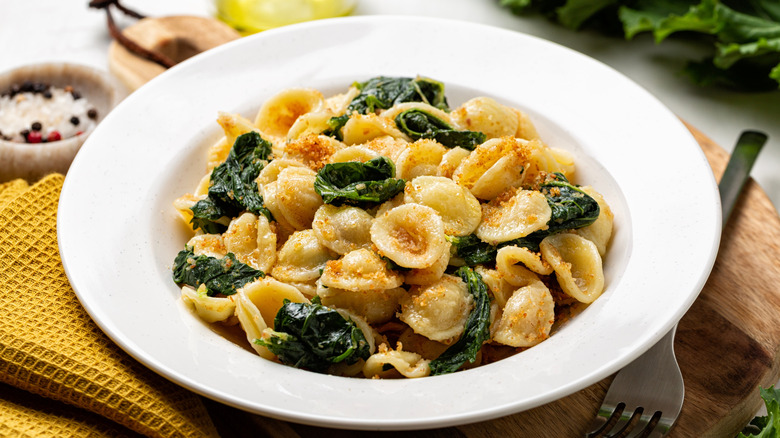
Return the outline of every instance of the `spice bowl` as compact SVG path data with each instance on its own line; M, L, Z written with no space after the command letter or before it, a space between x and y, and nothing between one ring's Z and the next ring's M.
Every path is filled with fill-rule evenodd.
M50 173L66 174L72 161L86 139L97 125L127 93L108 73L91 67L68 63L43 63L20 67L0 74L0 182L18 178L33 182Z

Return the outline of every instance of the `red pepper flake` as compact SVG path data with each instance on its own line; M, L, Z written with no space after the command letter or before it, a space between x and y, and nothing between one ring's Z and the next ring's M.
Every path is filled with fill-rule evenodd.
M48 142L58 141L62 138L60 133L57 131L53 131L48 134L47 139Z
M40 131L31 131L27 134L26 138L28 143L40 143L42 140L42 135Z

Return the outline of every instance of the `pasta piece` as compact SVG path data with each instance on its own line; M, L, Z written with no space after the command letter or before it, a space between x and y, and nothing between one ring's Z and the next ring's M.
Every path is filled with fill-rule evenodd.
M316 192L314 188L315 172L308 168L296 167L288 167L281 170L276 181L277 186L276 199L278 203L277 207L280 213L295 230L304 230L310 228L316 211L323 203L322 198Z
M554 319L554 302L550 291L540 280L527 286L522 287L513 293L504 307L492 337L493 341L514 347L531 347L548 338Z
M386 344L381 344L379 352L372 355L367 359L363 369L364 376L370 378L389 378L401 376L408 378L413 378L424 377L430 375L429 360L423 359L419 354L398 350L391 350L387 348Z
M468 292L466 284L458 277L445 274L438 282L425 286L413 286L409 294L402 298L399 318L411 327L415 332L432 340L450 344L462 334L464 329L466 320L473 307L473 297Z
M312 229L321 243L336 253L343 255L361 248L370 248L372 244L371 240L370 229L373 218L370 214L359 208L350 206L343 206L339 207L328 204L319 207L312 222Z
M308 303L309 301L299 290L292 286L269 277L265 277L256 280L243 286L240 291L261 314L266 325L270 327L274 326L274 319L285 301L300 303Z
M433 283L437 281L441 278L449 264L450 258L450 249L451 245L448 241L446 244L447 249L443 253L441 257L432 265L426 268L412 269L405 273L404 278L404 283L412 285L424 285Z
M512 285L505 279L503 274L497 270L493 269L489 269L479 265L475 269L477 273L479 273L495 299L495 303L501 308L503 308L518 286Z
M295 231L278 252L276 264L271 271L273 277L284 282L307 282L315 280L320 276L320 270L324 269L327 261L336 258L317 238L312 230Z
M203 197L208 195L208 191L210 183L210 174L205 174L199 182L193 194L198 197Z
M534 184L536 180L541 178L546 174L557 172L562 173L567 179L573 180L575 171L575 165L573 157L570 153L562 149L552 148L546 146L538 140L529 141L527 145L531 152L528 157L525 163L525 169L523 175L523 184Z
M395 163L396 167L396 178L410 180L423 175L437 175L439 164L447 150L444 146L434 140L426 139L421 139L409 144L405 151L400 153Z
M471 151L461 147L455 147L446 152L440 161L437 175L443 177L452 178L455 171L463 160L470 155Z
M476 229L476 235L482 240L492 245L527 236L535 231L546 229L552 213L546 197L541 193L536 191L518 190L512 196L505 200L503 196L488 203L482 205L482 221Z
M205 285L200 285L204 293L200 293L190 286L183 286L181 290L181 296L183 301L193 309L199 318L206 322L211 323L224 321L233 316L235 309L235 304L230 298L224 297L211 297L206 294Z
M276 356L266 347L260 345L255 342L257 339L268 338L263 334L268 327L260 311L244 293L243 288L239 288L236 294L229 297L235 302L235 314L242 329L244 330L246 338L252 348L256 351L258 355L265 359L274 360Z
M337 115L334 112L328 109L324 109L324 110L306 113L299 116L290 128L287 134L287 139L298 139L305 136L312 135L317 135L330 129L329 120Z
M533 123L528 115L524 112L513 108L513 111L517 114L518 118L518 126L517 130L514 135L516 137L528 140L538 139L539 135Z
M276 181L280 172L287 167L305 167L307 166L298 160L281 158L279 159L275 159L269 162L261 171L255 181L258 185L258 187L262 188L262 186Z
M353 86L349 88L347 92L338 94L327 98L325 102L327 108L337 115L341 115L345 113L349 104L361 91L356 87Z
M370 324L377 324L386 322L393 318L399 307L399 301L407 292L403 288L379 289L371 290L353 291L332 287L319 286L316 293L321 299L322 304L328 307L346 309L362 317Z
M481 221L482 213L481 206L478 200L466 189L447 178L436 176L420 176L406 184L404 192L404 203L415 203L433 208L441 217L444 225L444 232L449 235L462 236L473 233Z
M291 234L296 230L283 214L282 209L278 185L277 181L271 181L273 182L266 183L258 187L263 197L263 201L265 206L271 213L280 230L285 234ZM279 243L284 240L279 239Z
M209 174L216 167L223 162L224 162L232 148L233 144L228 142L227 137L223 137L208 149L207 160L207 169Z
M400 193L393 198L383 203L379 206L374 214L375 217L379 217L382 216L389 211L404 204L404 194Z
M402 350L417 353L425 359L432 360L440 356L449 346L440 342L434 341L416 333L411 328L407 327L398 337L398 344L402 345Z
M301 115L322 110L326 104L323 95L317 90L301 88L289 88L278 93L266 101L261 107L256 116L254 124L262 131L276 137L286 137L292 126Z
M491 200L495 198L507 189L521 186L523 179L522 170L522 166L517 155L508 155L501 158L488 169L475 181L470 190L473 194L481 199Z
M206 197L203 196L197 196L190 194L186 194L174 200L173 205L176 210L183 221L186 225L190 226L193 218L193 213L191 209L198 201Z
M370 230L372 241L383 255L387 257L400 266L410 268L425 268L434 264L448 247L445 238L443 221L437 212L431 208L417 204L404 204L388 211L375 219Z
M225 140L227 151L225 154L225 159L236 140L240 135L254 131L256 132L260 132L249 120L238 114L220 112L218 115L217 121L223 129L225 136Z
M362 114L352 114L349 119L342 129L343 142L347 145L361 144L378 137L389 136L398 139L411 140L398 129L393 121L383 118L381 118L374 114L360 115Z
M539 244L543 257L555 270L557 280L562 289L566 294L583 303L590 303L602 294L604 287L604 280L601 257L594 243L578 235L571 233L562 233L548 236Z
M489 138L497 138L507 136L514 136L518 129L519 120L517 114L510 108L498 103L494 99L487 97L476 97L464 103L458 108L452 112L453 121L458 128L468 130L482 132Z
M303 295L309 298L314 297L317 293L317 281L310 281L306 282L284 282L294 287L300 291Z
M479 146L462 160L452 177L454 181L472 191L476 197L483 199L492 199L500 193L511 187L518 187L523 180L522 173L518 169L526 162L532 151L527 141L510 137L503 137L489 140ZM480 179L483 181L477 184ZM495 169L491 170L495 165Z
M293 159L301 162L313 170L317 171L330 161L332 156L346 146L337 140L329 136L310 134L288 142L285 147L284 158Z
M612 234L614 215L609 206L606 202L602 195L589 186L580 187L581 189L596 200L600 208L600 212L598 217L595 222L588 226L577 229L573 232L589 240L595 244L598 249L600 255L604 257Z
M276 235L272 229L268 220L264 215L256 216L250 212L245 212L231 222L223 237L228 252L232 252L239 261L263 272L268 272L276 261Z
M336 152L331 156L329 161L332 163L343 162L365 162L370 160L379 156L379 154L372 150L363 146L348 146Z
M193 253L197 256L205 255L206 256L218 258L222 258L227 254L228 250L221 235L217 234L203 234L192 237L185 246L193 248Z
M496 262L497 269L506 276L507 280L511 282L510 278L514 278L513 271L514 267L519 267L516 263L521 263L528 269L539 275L550 275L553 271L552 267L547 262L542 259L540 254L523 247L513 246L504 246L497 251ZM522 279L528 277L521 274ZM517 284L519 286L525 284Z
M321 283L325 286L355 291L363 291L375 289L390 289L398 287L403 283L403 277L387 268L387 264L373 251L366 249L359 249L349 253L337 260L332 260L327 262L320 278Z
M372 139L360 146L370 149L380 155L388 158L395 163L400 155L405 151L409 143L403 139L394 138L391 136L380 136Z

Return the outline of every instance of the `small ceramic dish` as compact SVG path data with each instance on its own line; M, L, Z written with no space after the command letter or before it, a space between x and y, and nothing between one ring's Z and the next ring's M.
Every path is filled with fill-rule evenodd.
M0 182L21 178L32 182L50 173L56 172L65 174L79 149L94 128L126 94L123 88L107 73L91 67L66 63L43 63L21 67L0 74L0 94L9 92L14 85L19 86L26 81L50 85L54 89L75 89L94 109L96 113L90 127L75 135L57 140L34 143L12 141L0 136Z

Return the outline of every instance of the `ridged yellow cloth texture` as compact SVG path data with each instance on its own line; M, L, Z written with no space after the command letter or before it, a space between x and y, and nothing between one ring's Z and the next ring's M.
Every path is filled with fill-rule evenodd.
M64 177L55 173L32 185L20 180L0 184L0 436L92 436L217 437L218 433L199 397L152 372L117 347L95 324L81 305L69 284L59 256L56 232L57 207Z

